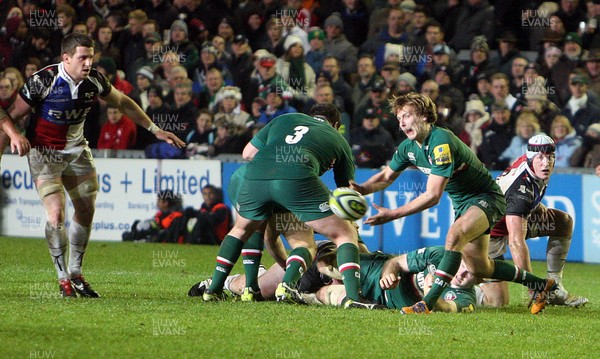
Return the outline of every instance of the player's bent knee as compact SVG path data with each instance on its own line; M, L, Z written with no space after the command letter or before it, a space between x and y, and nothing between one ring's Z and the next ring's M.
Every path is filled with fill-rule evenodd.
M82 198L87 198L91 197L96 196L97 192L98 192L99 186L97 179L95 177L86 180L81 183L68 191L69 195L72 200Z

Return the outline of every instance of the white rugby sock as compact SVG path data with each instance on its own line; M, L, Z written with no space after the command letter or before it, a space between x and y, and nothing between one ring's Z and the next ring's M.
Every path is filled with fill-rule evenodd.
M90 236L91 231L91 227L85 227L74 221L72 221L69 228L69 272L72 278L81 274L81 268L83 259Z
M553 279L555 279L558 283L562 282L563 271L566 260L567 255L571 244L571 238L559 237L553 236L549 237L547 247L547 266L548 276Z
M46 223L45 234L48 246L59 280L68 277L67 269L65 261L65 254L67 247L67 243L68 239L64 223L61 223L56 226L51 225L50 223Z

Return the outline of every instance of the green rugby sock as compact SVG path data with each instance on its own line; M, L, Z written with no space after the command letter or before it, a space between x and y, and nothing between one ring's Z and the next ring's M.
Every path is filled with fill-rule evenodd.
M245 272L246 286L256 291L259 291L258 278L258 273L262 256L262 252L264 248L263 233L256 232L251 235L241 252L243 261L243 265Z
M289 255L286 262L286 270L282 282L287 284L289 287L294 288L296 287L297 283L302 275L312 263L312 257L311 253L307 248L303 247L299 247L292 250Z
M436 270L433 284L427 295L423 298L429 310L432 310L438 298L451 281L458 270L462 257L461 252L445 250L444 255L439 265Z
M212 282L209 289L213 292L221 292L223 289L224 283L226 279L239 257L243 246L244 246L244 242L230 235L227 235L222 242L217 258L216 266L212 278Z
M344 243L337 247L337 261L339 270L341 274L346 292L346 297L355 300L360 300L360 269L358 247L351 243Z
M494 271L492 275L492 279L496 279L518 283L522 284L532 290L543 290L546 283L546 279L540 278L514 265L502 260L494 260Z

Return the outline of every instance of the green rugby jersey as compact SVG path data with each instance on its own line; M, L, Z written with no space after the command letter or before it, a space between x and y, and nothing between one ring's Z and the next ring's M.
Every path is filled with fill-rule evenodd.
M355 174L355 167L350 147L348 143L327 121L300 113L281 115L273 120L257 133L251 142L259 151L248 165L245 178L255 180L303 179L321 175L333 167L335 183L339 186L347 186Z
M410 306L423 299L423 289L426 276L430 273L434 273L444 254L444 248L440 246L435 246L418 249L407 253L407 261L409 273L401 273L401 281L396 289L386 290L381 289L379 282L384 265L387 260L395 256L381 253L360 254L361 276L361 288L364 296L390 308L400 309L406 306ZM461 288L453 288L449 286L442 292L440 299L456 302L458 311L470 311L475 304L476 300L475 291L473 287L467 289Z
M426 175L432 174L450 178L445 189L454 205L475 195L491 192L502 195L501 190L492 177L490 173L468 147L456 136L451 131L432 125L432 129L421 148L416 141L406 139L400 144L389 165L394 171L401 171L413 164Z

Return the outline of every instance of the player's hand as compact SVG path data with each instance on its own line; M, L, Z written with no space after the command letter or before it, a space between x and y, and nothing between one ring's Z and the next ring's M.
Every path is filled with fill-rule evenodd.
M155 135L157 139L164 141L173 146L177 148L185 148L185 142L180 139L175 135L173 133L166 131L160 130L158 131L157 131Z
M364 223L371 225L378 225L386 223L396 219L396 218L392 210L378 205L373 202L373 206L378 212L378 213L366 219Z
M358 192L363 195L368 194L365 187L358 184L355 181L351 180L349 182L349 188L350 188Z
M396 288L400 280L400 276L399 278L395 273L382 273L382 277L380 279L380 287L384 290L392 289Z
M29 152L31 148L30 143L26 137L20 134L11 139L11 152L13 153L17 152L19 156L23 156L25 155Z

